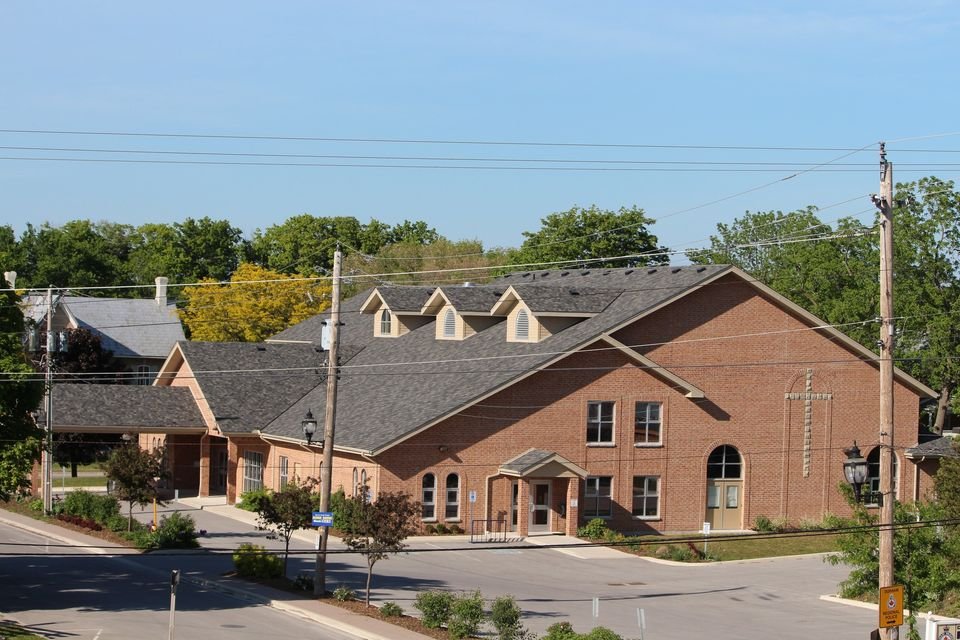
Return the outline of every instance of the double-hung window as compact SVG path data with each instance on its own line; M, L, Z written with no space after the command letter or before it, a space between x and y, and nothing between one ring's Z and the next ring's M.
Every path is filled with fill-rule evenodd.
M612 516L612 476L594 476L586 478L585 483L583 514L584 518L608 518Z
M446 478L445 511L445 519L450 520L455 520L459 518L459 505L460 483L458 474L449 474Z
M592 401L588 403L586 444L613 444L614 440L614 421L615 403L611 401Z
M633 493L632 516L640 518L655 518L659 517L659 500L660 496L659 487L659 476L634 476L633 481Z
M423 476L422 483L421 498L422 512L421 517L425 520L431 520L436 518L435 505L436 479L435 474L427 473Z
M286 456L279 456L279 488L282 489L286 486L289 481L289 458Z
M244 453L243 484L243 492L255 491L263 488L263 453L252 451L247 451Z
M661 445L662 426L661 419L661 404L654 402L637 402L635 408L635 428L634 433L635 445L642 446Z

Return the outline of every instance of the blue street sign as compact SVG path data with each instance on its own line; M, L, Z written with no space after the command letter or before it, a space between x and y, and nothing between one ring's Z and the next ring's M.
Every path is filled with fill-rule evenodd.
M333 524L333 512L312 512L312 526L317 527L331 527Z

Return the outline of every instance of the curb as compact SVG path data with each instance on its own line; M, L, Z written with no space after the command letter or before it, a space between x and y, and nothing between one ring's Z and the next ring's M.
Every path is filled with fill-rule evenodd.
M23 522L12 520L0 514L0 523L1 523L67 544L76 545L77 539L54 533L39 527L35 527ZM122 553L112 553L101 548L93 547L88 547L87 551L94 554L107 556L126 555Z

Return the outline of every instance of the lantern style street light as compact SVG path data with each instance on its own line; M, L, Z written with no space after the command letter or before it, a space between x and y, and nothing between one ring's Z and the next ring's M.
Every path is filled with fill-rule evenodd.
M313 438L316 432L318 423L312 414L312 410L308 409L301 423L302 429L308 445L312 444ZM321 433L320 442L323 442L323 437Z
M843 451L848 455L843 464L845 478L852 488L857 502L861 502L862 496L862 486L867 481L868 475L868 464L866 460L862 455L855 440L853 446Z

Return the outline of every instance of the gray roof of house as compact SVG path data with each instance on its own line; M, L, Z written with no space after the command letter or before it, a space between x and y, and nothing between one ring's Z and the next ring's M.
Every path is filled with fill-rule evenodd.
M507 342L504 321L460 341L437 340L432 322L397 338L373 338L372 316L358 313L361 302L368 294L345 300L341 308L341 343L360 350L349 360L342 359L342 373L338 387L335 446L376 452L519 378L557 358L556 354L578 349L639 315L730 269L726 266L693 266L678 268L576 271L563 276L556 272L538 272L536 280L529 276L510 276L481 287L503 292L505 281L521 286L530 283L617 290L602 314L591 316L537 343ZM265 434L300 439L300 422L308 407L322 422L325 403L325 388L319 385L291 403L288 408L262 429ZM314 318L274 336L281 340L319 340L320 318Z
M941 436L919 444L906 450L906 456L909 458L918 458L925 457L932 458L955 457L960 457L960 437Z
M52 396L54 404L53 421L55 430L69 431L71 427L122 429L126 427L134 429L155 428L159 430L195 429L205 429L205 424L195 401L187 387L164 387L131 385L58 383L53 386Z
M544 462L556 455L556 453L551 451L536 449L532 449L516 457L501 464L499 468L516 473L521 474L528 469Z
M488 313L507 287L500 286L479 286L475 285L461 286L444 286L440 288L447 299L458 312L475 312Z
M383 286L376 289L389 308L395 312L419 312L436 287L432 286Z
M177 342L186 338L174 304L158 305L154 299L97 298L74 296L63 296L58 305L75 320L79 328L87 329L100 336L102 347L120 358L143 357L164 359ZM46 301L44 296L24 296L25 315L36 322L42 322L46 314Z
M583 313L589 314L600 313L614 300L620 295L621 291L617 290L572 286L564 283L559 285L551 284L547 285L535 284L517 286L516 289L524 303L535 313L570 313L574 314Z
M227 432L251 432L268 424L294 403L326 380L326 353L309 344L181 342L180 348L203 392L205 398L221 430Z

